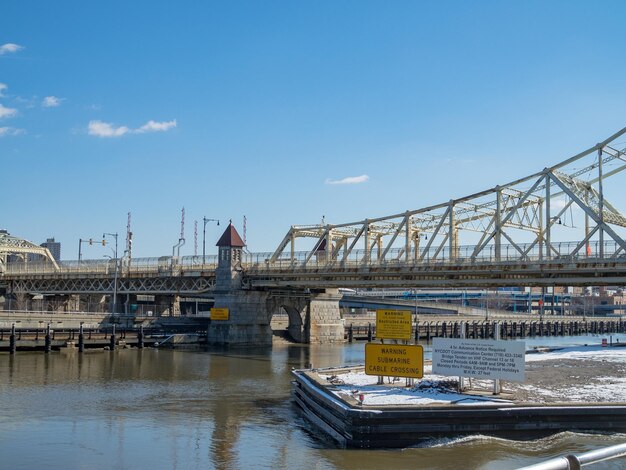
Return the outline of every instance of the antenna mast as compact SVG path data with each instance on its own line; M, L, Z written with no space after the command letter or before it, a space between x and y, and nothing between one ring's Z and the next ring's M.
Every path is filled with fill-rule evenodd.
M244 245L246 245L247 233L247 219L245 215L243 217L243 239Z
M126 250L129 260L132 256L132 241L131 220L131 212L128 212L127 217L127 223L126 244Z
M183 240L184 240L184 232L185 214L185 209L183 206L181 216L181 228L180 239Z
M194 222L194 256L197 256L198 246L198 222L196 219Z

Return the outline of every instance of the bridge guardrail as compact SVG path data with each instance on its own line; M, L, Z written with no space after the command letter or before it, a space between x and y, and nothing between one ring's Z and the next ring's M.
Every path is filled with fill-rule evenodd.
M469 266L485 264L508 264L515 262L552 263L591 263L601 261L626 261L626 257L618 243L611 241L604 242L604 257L600 258L599 242L590 242L584 253L571 254L579 247L580 242L559 242L551 243L557 253L550 256L541 253L542 249L534 244L502 245L500 257L496 257L495 246L486 247L478 256L472 257L474 246L459 246L454 257L449 256L448 247L441 250L431 249L420 258L407 259L402 248L395 248L387 251L385 258L380 258L378 249L373 249L369 254L364 250L352 250L346 259L342 259L342 253L338 252L329 260L324 252L312 257L309 252L299 252L271 261L272 253L244 253L242 267L253 272L266 272L317 269L344 269L372 267L459 266ZM120 276L134 274L145 275L145 274L178 276L191 272L212 272L217 268L218 260L216 255L202 257L198 256L172 257L119 259L117 268ZM7 263L4 276L14 276L38 274L84 274L108 276L114 275L116 268L115 260L86 260L76 261L59 261L59 269L50 263L18 262Z
M579 242L558 242L552 244L558 253L551 256L542 255L539 248L530 244L522 244L517 246L523 251L530 250L524 256L520 256L519 250L513 245L503 245L500 257L496 256L495 249L493 245L481 252L478 256L472 257L474 246L460 246L457 251L457 256L450 258L446 248L438 252L433 248L420 259L406 259L402 257L404 251L401 247L388 250L386 258L378 258L378 252L375 248L366 258L366 250L353 250L345 260L341 258L341 253L337 254L329 261L324 253L307 259L309 252L296 252L293 257L283 257L271 262L271 253L249 254L244 260L248 268L260 272L267 271L330 268L391 267L435 266L458 265L468 266L484 264L509 264L513 262L525 262L548 263L552 262L567 263L580 263L612 260L619 261L626 261L626 253L621 253L620 245L613 241L606 241L604 245L604 257L600 258L599 242L591 242L584 253L571 254L579 247Z
M188 271L214 271L217 266L217 255L203 257L199 256L182 257L177 259L171 257L149 258L136 258L129 260L119 259L117 268L120 276L131 274L167 274L176 276ZM71 274L85 274L110 276L114 275L116 268L115 260L65 260L58 263L59 269L50 263L40 262L13 262L8 264L4 275L56 274L54 273Z

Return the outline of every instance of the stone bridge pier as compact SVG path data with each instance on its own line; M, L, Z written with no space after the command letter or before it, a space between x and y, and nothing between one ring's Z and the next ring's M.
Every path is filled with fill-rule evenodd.
M234 227L230 224L218 242L219 252L218 267L216 271L216 284L214 292L215 308L228 308L228 320L212 320L207 334L208 344L260 346L268 346L272 344L271 317L282 309L287 312L289 319L288 332L296 342L307 343L335 343L344 341L344 329L339 307L340 296L337 290L330 290L311 292L300 291L274 292L270 290L258 290L244 287L241 255L244 244Z
M295 342L323 344L344 342L344 323L340 316L339 301L341 297L336 290L311 293L299 292L274 294L270 291L245 290L241 289L215 294L215 307L229 309L229 320L212 320L207 338L210 344L222 344L260 346L272 345L272 330L270 325L272 317L282 309L287 313L289 320L288 333Z

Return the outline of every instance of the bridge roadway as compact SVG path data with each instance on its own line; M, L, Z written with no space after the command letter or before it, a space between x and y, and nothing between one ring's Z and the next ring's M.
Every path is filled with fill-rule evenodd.
M408 261L396 259L370 259L365 262L355 249L355 257L343 261L333 260L327 261L323 256L304 259L305 253L295 253L293 257L270 261L268 253L245 253L240 264L244 289L270 290L280 289L375 288L479 288L525 286L557 286L622 285L626 277L626 256L616 244L606 243L602 258L595 249L589 256L556 255L551 257L534 255L521 258L515 250L503 249L499 259L489 252L473 259L469 257L427 259ZM154 294L210 297L216 281L217 258L210 257L154 258L139 258L119 264L116 274L115 263L105 260L67 261L59 263L58 269L49 264L23 263L9 264L7 270L0 274L0 287L3 283L6 290L13 293L68 294L107 294L112 292L116 283L118 294ZM558 244L560 253L567 253L574 242ZM466 247L465 252L471 252L472 247Z

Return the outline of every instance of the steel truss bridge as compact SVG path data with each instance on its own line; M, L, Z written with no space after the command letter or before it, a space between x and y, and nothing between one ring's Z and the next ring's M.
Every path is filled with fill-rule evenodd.
M274 252L244 254L241 263L245 288L275 288L312 289L338 287L448 287L626 285L626 219L607 197L612 189L622 198L623 179L614 177L626 169L626 144L618 141L626 132L626 127L600 143L564 161L533 174L493 188L440 204L386 216L347 223L292 226ZM0 236L0 282L10 286L10 291L59 294L110 293L117 283L117 292L139 294L200 294L210 292L215 284L216 257L165 257L157 258L59 262L7 262L6 253L16 253L16 247L4 247Z

